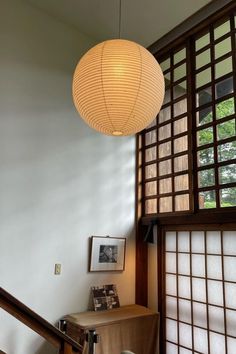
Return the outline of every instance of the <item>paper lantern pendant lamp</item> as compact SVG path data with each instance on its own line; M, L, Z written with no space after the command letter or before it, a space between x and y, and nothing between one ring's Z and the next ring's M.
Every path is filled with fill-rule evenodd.
M159 112L164 98L164 78L159 64L150 52L135 42L121 39L115 39L102 42L90 49L80 60L75 70L73 80L73 95L74 103L80 115L86 122L89 126L102 133L107 135L120 136L132 135L142 130L150 124Z

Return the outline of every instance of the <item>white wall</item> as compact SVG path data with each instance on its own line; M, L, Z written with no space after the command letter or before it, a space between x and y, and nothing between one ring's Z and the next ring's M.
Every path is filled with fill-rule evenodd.
M93 41L60 22L19 0L1 0L0 23L0 285L51 322L55 322L64 314L86 310L88 306L90 286L114 282L118 287L121 304L126 304L134 302L134 203L134 181L135 145L134 138L114 138L103 136L87 127L78 116L73 106L71 96L71 81L73 70L79 57L93 45ZM92 235L127 236L126 271L117 274L101 273L88 273L88 238ZM50 353L54 350L44 345L41 338L0 309L0 348L10 354ZM62 264L62 275L54 276L54 266L57 262Z

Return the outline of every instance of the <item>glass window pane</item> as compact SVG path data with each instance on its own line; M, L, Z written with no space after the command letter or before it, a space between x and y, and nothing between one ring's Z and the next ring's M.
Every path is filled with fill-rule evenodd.
M220 190L220 206L223 207L231 207L236 206L236 187L231 187L233 188L227 188Z
M236 255L236 231L224 231L223 234L223 238L224 246L223 244L224 250L224 254L227 255Z
M235 119L234 119L227 121L223 123L217 125L217 138L218 140L225 139L230 137L234 137L236 135L235 124Z
M177 345L171 344L173 343L166 342L166 354L178 354L178 349Z
M225 166L219 167L219 180L220 184L232 183L236 182L236 164L230 164Z
M162 213L167 212L171 212L172 210L172 197L161 197L159 200L159 212Z
M145 213L148 214L157 213L157 200L155 199L149 199L151 200L146 200L145 203Z
M157 168L156 164L152 164L145 167L145 177L146 179L151 178L155 178L157 175Z
M174 135L177 135L182 133L186 131L187 131L187 117L183 117L185 118L182 118L176 121L174 121Z
M214 38L215 40L219 38L227 33L231 32L230 31L230 21L227 21L225 22L219 26L214 29Z
M230 57L220 62L215 65L215 77L216 79L231 72L232 72L232 57Z
M145 161L148 162L156 159L156 147L151 147L153 148L146 149L145 152Z
M171 98L170 89L167 89L165 92L163 104L164 105L170 102Z
M170 178L163 178L165 179L160 179L159 182L159 190L160 194L167 193L171 193L172 191L172 179Z
M155 181L151 182L149 182L145 184L145 195L148 196L155 195L157 192L157 182Z
M145 134L145 145L149 145L156 142L156 131L155 129Z
M160 64L162 71L165 71L170 68L170 58L167 58L166 60L160 63Z
M228 354L235 354L236 342L236 338L227 337L227 344ZM173 353L176 354L178 353ZM171 354L170 352L169 354Z
M186 48L183 48L183 49L174 54L174 64L176 64L181 61L185 59L186 57Z
M174 104L174 115L175 117L185 113L187 112L187 99L184 99Z
M169 138L171 135L171 125L169 124L167 124L163 126L158 129L158 135L159 141Z
M203 66L209 63L210 63L210 49L208 49L206 50L200 54L196 56L196 69L198 69Z
M174 179L175 191L179 191L188 190L189 186L189 177L187 174L185 175L176 176Z
M174 82L175 82L186 76L186 63L183 64L174 69Z
M158 149L159 151L159 158L161 158L171 155L171 141L164 143L159 145Z
M179 323L179 338L180 344L188 348L191 348L192 346L192 330L191 326L183 323Z
M178 283L179 297L186 298L186 299L190 299L191 295L190 294L190 277L184 276L178 276Z
M214 151L213 147L205 149L199 151L198 154L198 166L203 166L211 164L215 163L214 162Z
M166 339L172 342L176 343L177 341L177 322L173 320L167 319L166 322Z
M232 115L235 113L234 102L234 98L230 98L230 99L223 101L217 104L216 105L216 118L219 119Z
M206 84L211 82L211 68L207 68L209 69L206 69L202 71L196 75L196 87L198 88Z
M189 204L189 195L187 194L181 194L183 195L179 195L175 196L175 211L183 211L188 210L190 209Z
M233 93L233 78L231 77L226 79L225 79L219 82L215 85L215 95L216 99L218 99L227 95L231 93Z
M168 193L172 192L172 179L170 178L165 178L167 179L163 179L159 180L159 193L161 194Z
M222 41L215 45L215 59L216 59L220 57L231 51L231 39L230 37Z
M171 117L171 112L170 107L166 107L168 108L163 109L159 112L158 121L160 123L162 123L170 119Z
M186 95L187 91L186 90L186 81L184 81L180 83L179 84L174 86L173 89L173 98L176 99L184 95Z
M209 87L208 87L199 91L198 92L196 95L196 106L198 107L211 102L212 100L212 90L211 86Z
M218 148L218 161L225 161L230 160L236 158L236 141L232 141L234 142L230 142L223 144L219 145Z
M212 191L208 191L202 192L199 193L199 208L201 209L205 209L216 208L216 199L215 192L213 189Z
M165 88L168 88L170 86L170 82L171 74L172 73L168 72L164 74L165 84Z
M211 108L211 106L204 109L200 110L196 112L197 124L199 126L212 122L213 118L212 106Z
M209 33L204 34L206 35L200 37L200 38L196 40L195 45L196 45L196 49L197 51L204 47L210 43L210 37Z
M236 284L226 282L225 284L226 302L226 307L236 309Z
M180 152L185 151L188 149L188 139L187 135L185 136L184 136L180 138L174 140L174 153L176 154Z
M188 155L185 155L181 156L174 158L174 172L179 172L183 171L188 170Z
M158 168L159 174L159 176L162 176L170 174L172 172L171 165L171 160L164 160L166 161L161 161L159 164L159 170Z
M213 169L206 169L208 170L203 170L198 172L198 184L199 188L211 186L215 185L215 170Z
M197 132L197 145L200 146L201 146L212 143L214 139L213 136L213 127L207 127L209 128L202 129Z

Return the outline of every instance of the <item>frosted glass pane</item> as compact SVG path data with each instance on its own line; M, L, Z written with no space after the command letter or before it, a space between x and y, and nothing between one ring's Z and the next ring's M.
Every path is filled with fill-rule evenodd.
M179 341L181 345L191 348L192 346L192 327L190 325L182 324L184 323L179 323Z
M223 242L224 254L231 255L236 255L236 231L224 231L223 234Z
M205 302L206 300L206 291L205 280L201 279L193 278L192 281L193 299L199 301Z
M190 291L190 278L185 276L179 276L178 279L179 293L179 297L188 298L192 297L191 296Z
M208 231L207 234L207 253L217 254L221 254L221 241L220 232L216 231Z
M166 339L175 343L177 343L177 322L173 320L166 319Z
M166 251L176 251L176 232L166 232L166 238L165 236L166 242Z
M207 331L199 328L194 327L194 349L200 352L201 353L207 354L208 352L208 342Z
M226 303L226 307L227 307L231 308L236 309L236 284L226 283L225 282L225 287Z
M178 354L178 347L175 345L171 343L168 343L167 341L166 346L166 354Z
M192 255L192 275L194 276L198 276L205 277L205 256L201 255Z
M221 257L219 256L207 256L207 276L208 278L217 279L222 279L222 270Z
M198 302L193 302L193 321L194 325L199 326L205 328L207 328L207 309L205 304L197 303Z
M224 257L224 274L225 280L232 281L236 282L236 257Z
M209 313L209 325L210 329L221 333L224 333L224 312L223 308L222 308L211 306L210 305L208 309Z
M170 295L176 295L176 277L175 275L171 275L167 274L166 277L166 293Z
M166 272L175 273L176 273L176 254L174 253L168 253L167 251L166 256Z
M186 58L186 48L183 49L174 54L174 64L176 64Z
M166 316L169 317L174 318L172 319L177 319L177 300L176 298L167 296L166 299Z
M163 197L159 199L159 211L160 213L167 212L171 212L172 210L172 197Z
M205 251L205 247L204 232L200 231L193 231L192 234L191 239L192 237L192 252L197 253L204 253Z
M228 350L228 354L235 354L236 343L236 339L232 338L229 338L228 336L227 340Z
M178 254L178 273L181 274L190 275L190 255L188 254Z
M189 208L189 194L180 194L182 195L177 195L175 198L175 211L180 211L189 210L190 206Z
M186 300L183 300L179 299L179 320L184 322L191 323L191 302Z
M208 301L209 303L221 306L223 306L223 291L222 282L218 281L214 281L208 280Z
M222 335L220 335L210 332L210 343L211 353L218 354L225 354L225 337Z
M227 334L236 337L236 311L226 310L226 314L227 330Z
M189 232L178 232L178 251L181 252L190 252L189 237Z

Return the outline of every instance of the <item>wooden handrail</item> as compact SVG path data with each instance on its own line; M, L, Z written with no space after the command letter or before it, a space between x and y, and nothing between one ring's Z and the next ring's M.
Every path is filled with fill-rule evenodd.
M14 297L0 286L0 307L16 318L44 338L49 342L55 347L59 349L59 354L71 354L75 352L82 353L83 347L58 329L25 305Z

